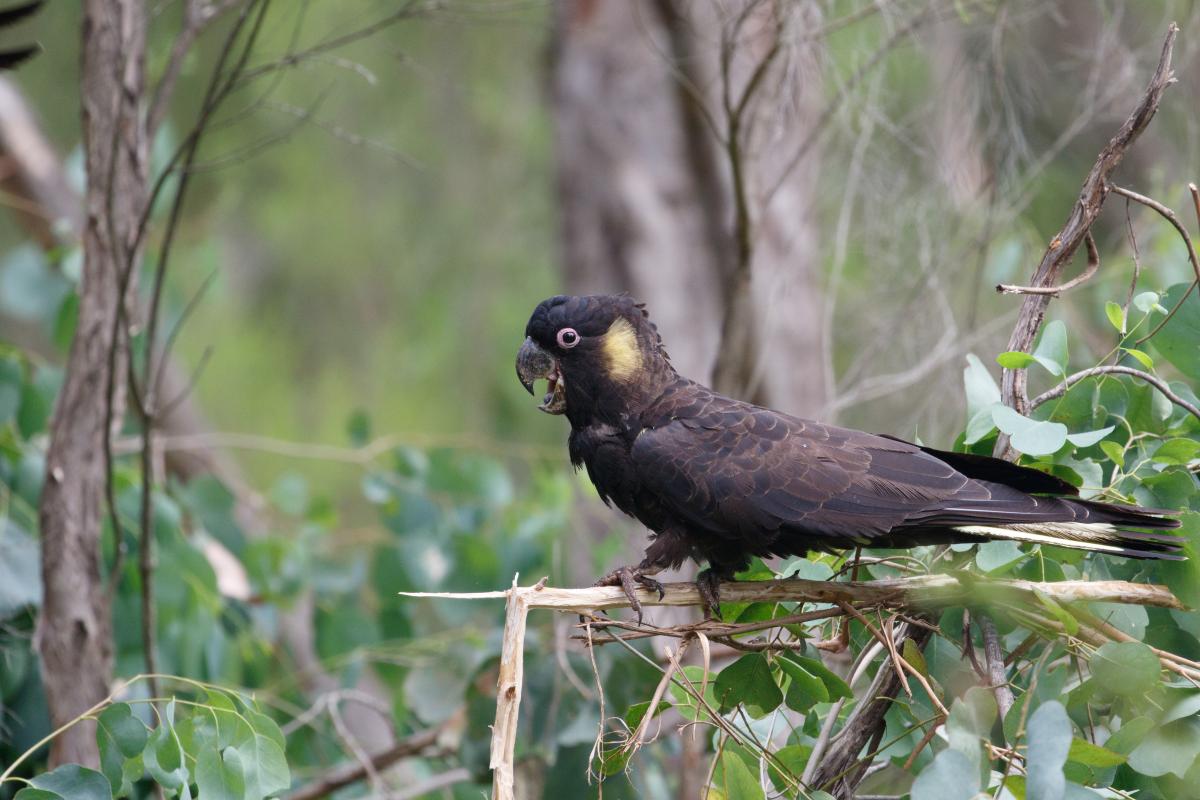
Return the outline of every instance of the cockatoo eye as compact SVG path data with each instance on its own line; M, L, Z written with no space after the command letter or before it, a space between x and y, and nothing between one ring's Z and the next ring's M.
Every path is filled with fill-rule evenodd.
M581 338L575 329L567 327L558 331L557 336L557 342L559 346L565 349L570 349L577 345Z

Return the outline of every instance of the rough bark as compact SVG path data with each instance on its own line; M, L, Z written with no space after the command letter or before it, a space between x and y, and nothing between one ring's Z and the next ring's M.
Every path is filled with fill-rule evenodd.
M143 88L145 9L140 0L87 0L84 9L81 74L83 134L88 181L83 242L84 262L77 329L68 358L65 378L50 426L46 476L40 506L44 600L38 624L37 643L52 726L64 724L107 695L112 669L111 606L100 558L101 515L105 481L103 443L113 321L119 305L119 275L128 254L146 194L146 141L137 103ZM79 724L53 740L50 765L73 762L95 765L99 761L92 726ZM115 367L123 376L123 364L118 358Z
M733 352L724 360L737 374L719 378L717 387L791 411L811 414L822 402L819 296L815 283L817 244L812 204L817 159L812 151L781 179L786 164L806 138L821 93L812 48L796 42L808 5L789 28L774 28L775 3L750 0L729 5L685 4L664 0L651 4L567 0L556 5L552 81L562 252L569 291L583 293L627 290L649 304L679 370L690 377L709 382L721 349ZM720 101L719 41L742 9L754 16L737 40L729 78L739 92L779 31L785 51L741 116L739 182L723 139L727 127ZM742 244L749 244L750 261L737 277ZM744 187L745 220L734 188ZM730 334L722 340L723 322L732 315Z

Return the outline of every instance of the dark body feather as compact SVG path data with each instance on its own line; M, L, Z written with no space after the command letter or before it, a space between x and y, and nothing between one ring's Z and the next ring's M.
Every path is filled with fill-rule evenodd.
M1007 538L1099 550L1114 555L1145 558L1178 558L1178 538L1124 529L1178 527L1164 512L1079 499L1073 486L1050 475L991 458L937 451L896 439L805 420L729 398L675 373L661 348L656 331L627 298L555 298L572 306L547 315L544 325L551 332L570 322L586 337L601 337L615 315L633 316L644 358L634 379L606 379L601 351L560 354L566 389L566 413L572 424L569 446L572 463L583 466L603 499L635 518L656 534L640 569L673 568L689 557L708 562L716 574L725 578L748 565L751 556L787 556L857 547L905 548L919 545ZM526 334L546 341L536 311Z

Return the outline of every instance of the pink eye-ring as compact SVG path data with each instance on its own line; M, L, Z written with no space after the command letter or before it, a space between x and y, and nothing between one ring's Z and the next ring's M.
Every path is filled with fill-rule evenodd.
M567 327L558 331L557 336L557 342L559 346L565 349L570 349L577 345L581 338L574 328Z

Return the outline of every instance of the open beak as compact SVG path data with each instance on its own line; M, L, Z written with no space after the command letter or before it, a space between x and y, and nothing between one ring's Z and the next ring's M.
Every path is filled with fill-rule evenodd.
M516 372L521 383L533 396L535 381L544 379L548 381L548 388L538 409L551 414L563 414L566 408L565 386L558 361L551 355L527 337L518 352L516 363Z

